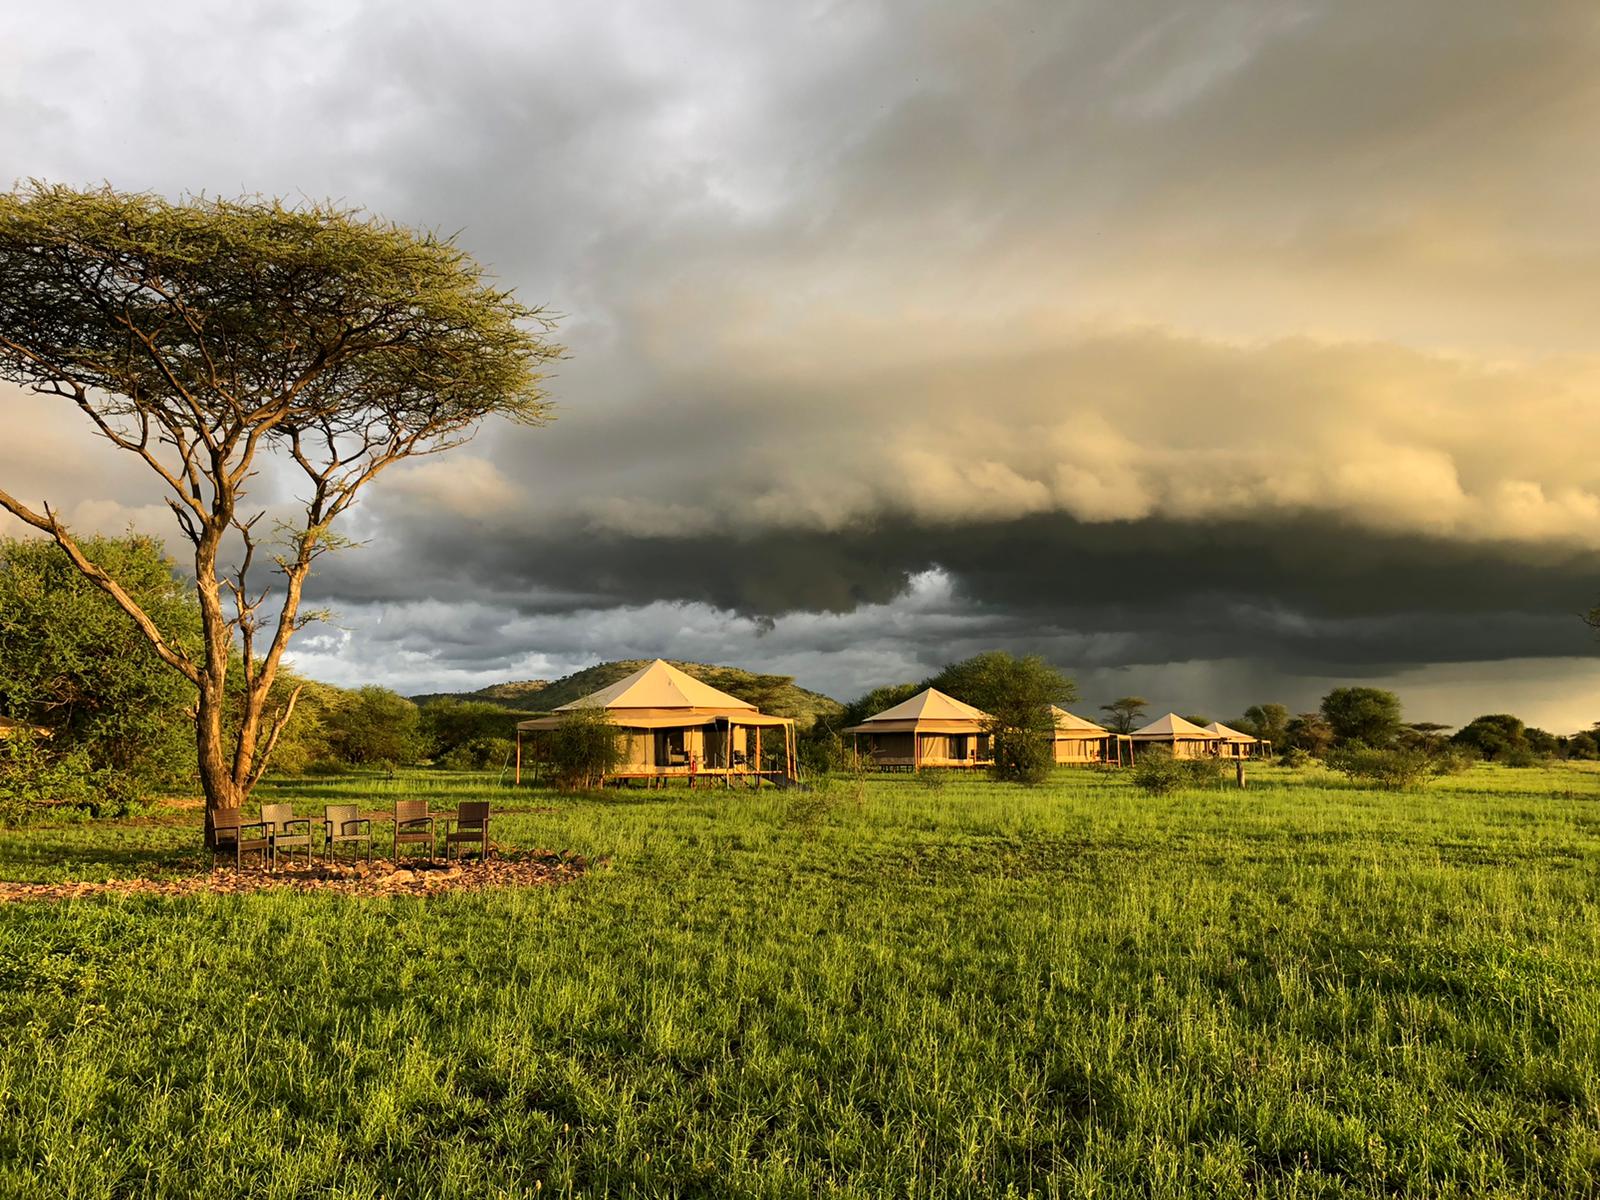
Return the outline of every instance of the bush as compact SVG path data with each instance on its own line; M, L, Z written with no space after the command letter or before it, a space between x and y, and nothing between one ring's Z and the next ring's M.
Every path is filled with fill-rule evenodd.
M53 737L10 749L6 787L12 808L77 796L71 802L108 815L186 779L194 770L193 685L162 662L132 620L48 539L0 539L0 712L29 724L50 727ZM159 541L134 534L123 538L87 538L80 544L85 555L119 581L169 641L196 655L201 642L199 609L192 586L177 573ZM25 778L29 770L41 773L34 783ZM19 768L19 755L32 765Z
M1286 767L1295 768L1303 768L1313 763L1313 755L1307 750L1298 746L1291 746L1281 755L1280 764Z
M1219 758L1207 757L1180 761L1183 786L1198 789L1217 789L1223 787L1226 781L1224 765Z
M1454 773L1463 768L1461 758L1453 754L1432 754L1418 749L1380 749L1360 747L1351 747L1333 752L1327 759L1328 765L1354 781L1385 790L1399 791L1412 789L1432 778Z
M21 824L49 810L76 808L93 813L98 811L99 779L90 765L87 750L81 746L55 753L47 740L18 729L12 736L0 738L0 824Z
M476 770L497 769L503 767L516 748L513 740L501 737L477 737L448 749L435 759L435 765L453 770Z
M813 727L800 735L797 744L797 756L799 764L804 771L812 775L827 775L850 766L851 749L839 734L819 720Z
M1184 783L1186 775L1184 765L1173 757L1170 750L1161 746L1153 746L1140 752L1132 769L1133 784L1146 795L1166 795L1174 791Z
M544 757L550 766L557 786L567 790L581 790L595 787L624 760L624 736L605 708L575 708L562 714L559 724L545 736Z
M991 773L995 779L1037 786L1049 779L1054 766L1053 722L1048 730L1036 728L990 727L993 762Z

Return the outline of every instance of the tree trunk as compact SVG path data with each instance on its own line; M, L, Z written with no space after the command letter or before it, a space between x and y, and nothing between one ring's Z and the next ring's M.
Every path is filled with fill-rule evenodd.
M225 693L223 688L207 679L201 688L196 720L197 763L206 806L205 835L207 847L215 847L214 813L219 809L240 807L245 799L233 777L225 750L224 718L225 706Z

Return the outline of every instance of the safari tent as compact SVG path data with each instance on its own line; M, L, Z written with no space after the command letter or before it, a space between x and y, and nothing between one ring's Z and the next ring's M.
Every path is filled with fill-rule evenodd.
M1221 757L1233 759L1243 759L1271 754L1271 744L1255 737L1217 722L1213 722L1204 728L1221 738L1218 752Z
M1054 747L1054 761L1058 764L1088 764L1113 762L1122 766L1126 750L1131 762L1131 749L1126 736L1113 733L1090 721L1052 705L1051 712L1055 724Z
M1217 756L1223 739L1216 733L1190 722L1174 713L1169 713L1129 735L1132 742L1139 747L1162 745L1168 747L1175 758L1200 758Z
M992 761L989 735L985 730L988 714L930 687L917 695L843 731L852 735L858 761L864 754L875 767L919 769L926 767L957 768L988 766Z
M556 708L552 713L517 723L516 780L520 784L525 755L532 766L542 762L542 736L561 726L562 714L576 709L604 708L625 736L624 762L607 778L661 780L677 777L732 780L794 779L797 771L793 720L760 713L754 705L707 685L659 658L647 666L604 689Z

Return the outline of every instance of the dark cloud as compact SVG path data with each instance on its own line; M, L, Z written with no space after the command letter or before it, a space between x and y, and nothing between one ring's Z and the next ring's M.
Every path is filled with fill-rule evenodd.
M369 546L330 562L315 587L350 623L304 648L304 662L420 688L645 653L746 660L848 692L993 644L1042 651L1080 672L1089 686L1241 699L1360 674L1471 694L1546 672L1568 708L1600 549L1600 405L1592 319L1600 294L1592 114L1600 93L1593 8L1577 3L1350 2L815 4L317 4L294 1L244 12L183 3L140 14L109 2L0 13L0 157L18 174L162 190L338 196L407 222L454 231L527 300L563 311L572 358L552 381L562 418L548 431L486 430L470 450L383 479L350 527ZM7 398L0 482L88 527L168 529L158 494L63 416ZM261 501L284 499L268 471Z

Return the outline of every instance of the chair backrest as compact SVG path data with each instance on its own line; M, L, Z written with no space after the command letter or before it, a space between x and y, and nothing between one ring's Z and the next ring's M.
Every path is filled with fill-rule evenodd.
M285 823L293 819L293 805L284 803L278 804L263 804L261 808L261 820L268 826L269 830L276 831Z
M464 801L458 803L457 816L457 825L465 827L481 827L488 819L490 815L490 803L486 801Z
M237 807L221 808L213 810L211 816L212 828L215 833L228 832L237 836L237 831L242 822L242 808Z
M344 823L358 819L358 806L354 804L325 805L324 820L326 824L333 827L336 831L343 828Z
M397 799L395 803L394 818L397 823L409 821L429 816L428 801L419 799Z

